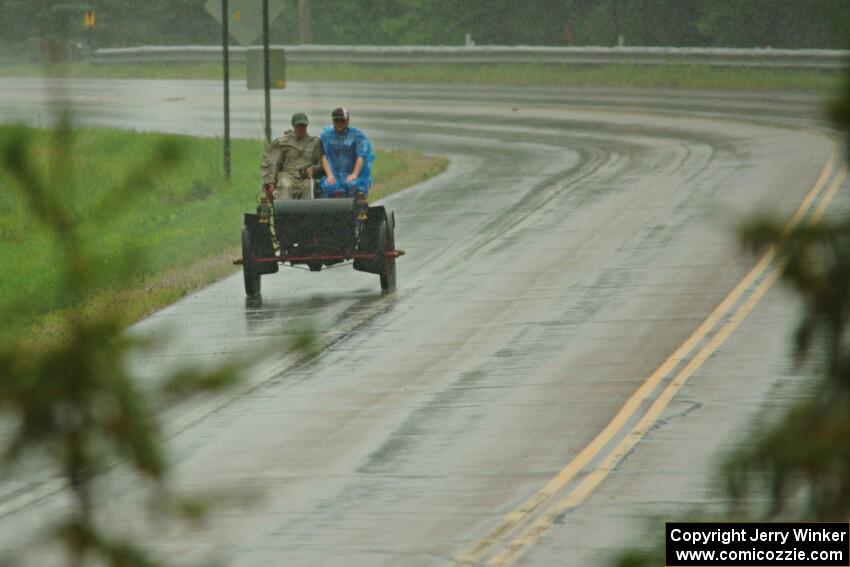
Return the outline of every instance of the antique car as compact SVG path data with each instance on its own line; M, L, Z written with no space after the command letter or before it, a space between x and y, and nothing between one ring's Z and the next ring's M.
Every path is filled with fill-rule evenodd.
M256 213L245 213L242 234L242 258L233 262L243 266L245 293L250 298L260 297L262 276L279 272L279 266L298 267L316 272L348 262L352 263L353 269L379 275L381 289L387 292L396 288L396 259L405 252L395 248L395 217L382 206L370 206L364 198L329 198L300 200L261 200Z

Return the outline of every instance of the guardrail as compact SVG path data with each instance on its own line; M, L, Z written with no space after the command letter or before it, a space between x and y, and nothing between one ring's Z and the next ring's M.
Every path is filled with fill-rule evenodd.
M850 50L800 50L761 48L750 49L730 48L615 47L575 47L483 46L461 47L433 46L362 46L276 45L272 47L286 49L288 63L408 64L549 63L583 65L618 64L651 65L688 65L693 64L744 67L840 69L850 64ZM178 63L214 62L221 59L221 46L145 46L141 47L97 49L89 58L95 64ZM231 60L235 62L244 61L247 50L261 47L230 47Z

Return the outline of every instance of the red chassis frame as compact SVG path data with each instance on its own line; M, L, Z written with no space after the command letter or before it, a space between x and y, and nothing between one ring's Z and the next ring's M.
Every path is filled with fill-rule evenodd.
M313 260L326 261L342 261L358 259L365 259L370 260L378 258L376 253L355 253L348 255L322 255L296 256L290 255L267 258L254 258L254 263L267 263L308 262ZM386 257L392 257L397 258L405 254L405 250L391 250L386 252ZM244 259L240 258L233 261L233 265L242 265Z

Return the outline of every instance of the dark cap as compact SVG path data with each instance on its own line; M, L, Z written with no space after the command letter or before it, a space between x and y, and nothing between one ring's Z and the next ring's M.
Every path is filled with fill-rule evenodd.
M291 122L293 126L298 125L308 125L309 121L307 115L304 113L299 112L292 115L292 119Z
M344 108L340 107L333 110L331 115L331 119L335 121L341 119L347 121L349 120L349 112Z

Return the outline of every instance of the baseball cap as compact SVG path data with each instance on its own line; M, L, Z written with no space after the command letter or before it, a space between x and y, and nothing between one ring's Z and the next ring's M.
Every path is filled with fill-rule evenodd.
M339 107L332 111L331 116L332 120L337 120L341 119L347 121L349 120L349 112L345 108Z
M302 124L308 126L309 122L307 115L304 113L299 112L292 115L292 119L291 122L293 126Z

